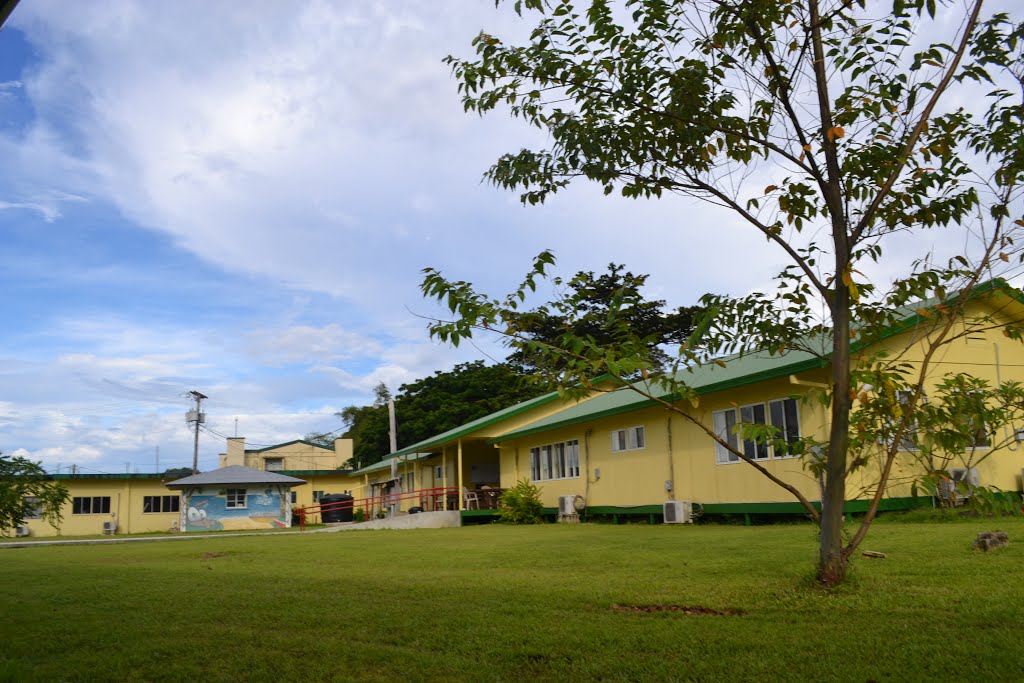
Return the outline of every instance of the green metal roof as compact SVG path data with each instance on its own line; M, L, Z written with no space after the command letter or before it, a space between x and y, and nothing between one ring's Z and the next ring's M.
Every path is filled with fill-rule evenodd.
M725 367L713 364L680 371L677 375L677 379L696 390L698 394L712 393L809 370L824 367L828 363L817 356L801 351L790 351L784 354L771 356L762 352L731 356L721 359ZM490 443L497 443L560 427L568 426L612 415L629 412L656 405L656 402L627 387L623 387L612 392L576 405L503 435L490 439ZM670 399L670 391L655 389L649 393L663 399ZM637 383L636 387L645 385L650 383Z
M178 478L177 475L166 476L162 473L77 473L75 474L65 473L47 475L47 479L60 480L86 480L90 479L105 480L149 479L154 479L158 480Z
M354 470L344 469L311 469L307 470L277 470L278 473L294 477L313 476L336 475L349 475L354 474Z
M333 453L334 451L333 447L329 447L309 441L300 439L290 441L275 445L267 446L263 448L255 449L246 449L245 453L258 453L276 449L298 443L300 443L319 448L329 451Z
M699 396L828 366L827 352L831 347L831 339L822 338L823 358L803 351L789 351L782 355L772 355L762 352L738 354L720 359L726 367L711 364L680 371L676 379L695 389ZM609 416L637 410L659 404L624 386L613 392L576 405L508 433L489 439L492 444ZM874 342L903 333L927 319L916 312L939 305L939 299L934 298L907 305L897 311L905 317L882 332ZM971 292L971 299L993 291L998 291L1023 304L1024 296L1004 280L997 278L977 285ZM670 391L650 392L662 399L670 399ZM959 291L949 294L944 301L949 302L959 295ZM864 347L863 341L852 345L853 352Z
M425 451L455 439L457 439L516 415L559 399L558 391L550 393L522 402L501 410L487 415L395 452L392 456L402 456Z
M391 460L396 457L400 458L399 464L407 462L415 462L419 460L431 457L433 453L414 453L404 454L400 451L393 454L389 455L380 461L351 472L352 476L357 476L383 470L390 468Z

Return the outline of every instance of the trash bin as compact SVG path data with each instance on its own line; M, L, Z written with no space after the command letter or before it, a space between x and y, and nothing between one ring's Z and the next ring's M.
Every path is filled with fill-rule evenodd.
M324 523L349 522L353 522L353 495L346 493L340 494L329 494L321 496L319 503L322 506L328 506L326 510L321 506L321 518ZM347 501L347 505L343 504Z

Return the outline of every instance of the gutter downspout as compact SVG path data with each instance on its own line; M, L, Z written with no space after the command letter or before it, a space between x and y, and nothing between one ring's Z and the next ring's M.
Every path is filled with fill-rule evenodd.
M675 494L676 488L673 450L672 427L672 417L670 413L667 417L667 440L668 450L667 454L669 475L669 481L671 488L667 491L669 501L677 500Z

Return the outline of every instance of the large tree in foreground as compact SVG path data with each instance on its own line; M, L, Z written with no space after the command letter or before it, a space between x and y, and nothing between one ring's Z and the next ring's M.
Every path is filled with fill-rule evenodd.
M821 398L831 407L828 439L788 445L820 473L823 486L820 516L799 491L780 480L821 524L818 578L827 585L840 582L883 497L903 434L911 427L936 352L963 333L963 311L979 282L1018 262L1013 233L1021 226L1020 180L1024 169L1021 42L1024 27L1006 15L985 16L981 1L899 0L867 4L864 0L628 0L614 5L608 1L518 0L514 9L537 20L526 44L512 46L485 32L474 39L475 59L448 58L468 110L482 114L501 107L548 134L549 147L504 155L485 175L496 186L521 190L524 203L539 203L573 182L588 179L629 198L656 198L670 192L713 202L742 220L790 260L771 291L741 298L707 297L712 315L681 348L676 366L710 362L728 351L805 349L831 363L830 385ZM654 365L625 338L611 354L588 338L566 333L561 346L527 346L570 363L557 377L567 387L597 370L648 375L651 382L632 386L674 409L728 448L728 441L679 405L692 394L683 376ZM434 325L433 333L455 342L482 326L506 335L513 346L528 344L518 307L553 259L543 253L522 286L506 298L492 299L428 269L423 292L447 302L458 319ZM925 253L885 288L867 279L865 261L889 265L884 248L896 233L932 231L964 247L954 259L936 263ZM922 312L928 336L923 362L913 367L876 353L852 361L852 352L871 347L897 319L899 308L929 296L942 304ZM880 459L880 478L863 524L844 540L842 525L848 473L864 466L869 451ZM850 429L855 400L875 407L877 438L865 421ZM779 441L771 428L740 425L747 437ZM763 467L737 452L737 456L773 479Z
M60 483L51 481L40 464L19 456L6 456L0 453L0 534L5 534L12 528L23 525L26 519L38 517L58 528L62 519L61 506L69 500L69 492Z

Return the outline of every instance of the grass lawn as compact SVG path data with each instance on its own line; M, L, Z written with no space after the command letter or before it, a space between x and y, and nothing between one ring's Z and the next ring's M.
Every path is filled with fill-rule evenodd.
M0 680L421 681L623 680L788 681L1024 680L1024 519L990 522L876 524L864 548L886 552L887 559L859 559L850 585L830 594L814 588L810 580L815 532L809 524L757 527L557 525L220 538L193 542L0 549L3 591L0 597ZM996 528L1010 532L1010 548L987 554L969 550L976 532ZM614 609L618 606L672 605L720 610L723 615Z

